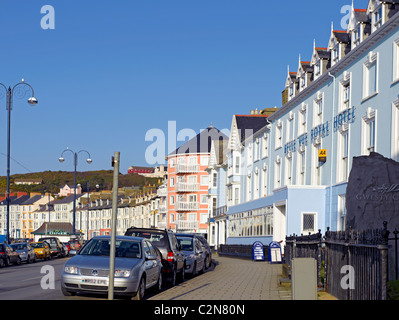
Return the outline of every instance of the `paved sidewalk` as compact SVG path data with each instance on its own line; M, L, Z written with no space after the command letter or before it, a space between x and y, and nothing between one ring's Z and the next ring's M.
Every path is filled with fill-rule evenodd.
M204 274L188 280L181 284L152 297L148 300L291 300L291 294L290 289L279 286L279 280L281 277L282 266L265 262L255 262L246 260L215 256L213 261L217 264Z

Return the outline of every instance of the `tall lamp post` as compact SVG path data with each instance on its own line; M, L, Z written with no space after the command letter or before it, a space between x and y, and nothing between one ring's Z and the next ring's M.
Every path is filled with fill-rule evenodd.
M77 175L77 171L78 155L83 152L87 153L89 157L87 158L86 162L89 164L93 163L89 152L85 150L82 150L78 152L75 152L68 148L67 149L63 151L59 159L59 162L63 163L65 160L63 156L65 152L70 152L73 154L74 158L74 193L73 212L73 232L75 235L76 217L76 201Z
M7 230L6 239L7 243L10 243L10 154L11 120L11 113L13 106L14 95L17 98L22 99L26 96L29 91L31 91L31 96L27 102L32 106L38 104L38 100L34 97L34 92L33 88L23 80L12 87L12 88L0 83L0 88L4 88L6 95L6 109L8 114L7 121L7 192L6 196L7 214Z

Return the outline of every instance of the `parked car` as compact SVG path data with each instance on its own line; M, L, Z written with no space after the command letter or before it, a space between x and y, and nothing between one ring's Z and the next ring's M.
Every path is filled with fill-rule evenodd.
M162 283L162 261L156 250L148 240L142 238L117 236L116 241L114 291L115 295L121 295L133 297L139 299L143 298L147 289L155 287L160 291ZM64 295L69 296L80 292L93 293L107 293L108 289L109 274L110 236L100 236L92 239L73 257L64 265L61 281L61 288ZM77 253L73 249L70 254Z
M125 236L142 237L148 240L161 252L163 269L163 278L170 282L171 286L175 286L177 282L177 276L179 273L182 283L185 279L185 256L178 243L176 236L172 231L165 229L164 230L151 228L136 228L132 227L125 232Z
M47 242L33 242L32 244L31 242L31 247L34 249L36 256L37 259L50 260L51 258L51 254L49 244L48 246Z
M67 243L69 243L72 250L74 250L79 251L81 247L81 244L78 239L72 239Z
M198 239L194 237L177 236L177 240L181 246L182 250L186 257L186 268L185 272L195 277L198 273L204 273L206 266L205 264L206 260L206 254L202 245Z
M181 236L194 237L198 239L201 243L206 255L206 262L205 260L206 269L207 269L211 266L212 260L212 251L205 237L200 234L187 234L179 233L175 235L177 236Z
M22 262L30 263L32 262L36 262L36 254L34 250L30 245L28 242L21 242L12 244L11 243L11 247L18 253L20 257Z
M44 238L40 238L39 241L45 241L49 244L50 248L51 256L54 257L62 257L65 255L63 247L61 241L56 237L42 237Z
M8 266L11 264L17 264L17 265L21 264L21 259L18 253L9 245L5 243L1 243L3 244L0 244L0 255L4 265L7 266Z
M65 243L61 243L63 247L64 255L65 256L69 256L70 249L69 248L67 244Z

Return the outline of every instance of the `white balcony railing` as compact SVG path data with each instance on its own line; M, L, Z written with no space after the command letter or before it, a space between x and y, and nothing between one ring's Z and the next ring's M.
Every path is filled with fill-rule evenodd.
M200 170L200 166L197 164L178 164L176 167L176 172L177 174L182 173L198 173Z
M199 222L197 221L176 221L177 232L178 231L185 231L192 230L190 231L198 230L199 228Z
M166 204L162 204L160 205L159 206L159 213L166 213L167 211L167 206Z
M176 202L175 206L175 210L178 211L183 211L187 212L192 211L197 211L199 208L199 203L197 202Z
M197 183L178 183L176 187L176 191L179 192L195 192L199 191L199 184Z

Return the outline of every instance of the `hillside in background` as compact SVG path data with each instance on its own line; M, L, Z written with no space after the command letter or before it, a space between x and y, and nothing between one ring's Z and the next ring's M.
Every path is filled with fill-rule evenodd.
M51 193L58 193L60 188L66 184L73 185L74 183L74 173L60 171L56 172L48 171L43 172L11 175L10 180L10 192L16 192L20 191L27 192L40 192L51 191ZM104 170L100 171L77 172L77 184L81 184L83 193L87 191L87 182L90 182L90 190L94 192L96 184L100 186L99 190L112 190L113 180L113 170ZM134 175L125 175L119 174L119 188L129 188L134 187L142 189L147 185L158 185L162 182L161 179L155 178L147 178L136 174ZM40 185L14 185L14 179L39 179L44 182ZM0 179L0 194L5 194L6 190L7 181L6 177L1 176Z

